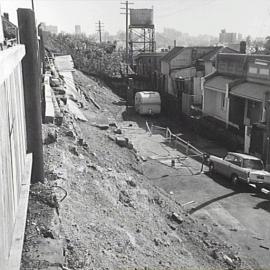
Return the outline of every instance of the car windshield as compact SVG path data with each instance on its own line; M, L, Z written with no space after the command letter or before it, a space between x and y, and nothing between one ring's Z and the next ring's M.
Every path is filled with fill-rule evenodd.
M246 168L248 168L256 170L263 170L263 162L260 160L248 159L244 159L243 163L243 167Z

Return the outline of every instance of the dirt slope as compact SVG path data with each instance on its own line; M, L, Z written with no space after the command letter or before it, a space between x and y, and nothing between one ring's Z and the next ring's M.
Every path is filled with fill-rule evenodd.
M237 256L237 251L228 243L212 232L211 228L186 214L180 205L175 202L170 196L156 187L142 174L141 163L138 159L134 150L119 146L107 136L114 134L114 123L122 120L122 114L125 110L123 103L111 90L101 83L87 77L79 72L75 72L75 79L77 86L87 99L90 90L91 95L100 106L100 110L89 101L83 100L83 111L89 122L78 122L67 110L62 127L50 126L44 126L44 134L57 134L57 140L44 146L45 153L47 182L43 185L38 185L32 188L23 258L22 269L208 269L252 268ZM45 241L48 248L57 250L59 243L63 244L62 250L48 255L48 251L41 250L40 245ZM45 206L49 213L38 210ZM42 190L47 190L48 195L42 195ZM100 124L105 124L105 126L96 127Z

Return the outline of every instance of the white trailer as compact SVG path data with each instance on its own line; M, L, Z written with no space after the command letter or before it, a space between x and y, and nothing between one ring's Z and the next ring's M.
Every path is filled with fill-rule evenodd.
M147 115L147 114L151 115L158 114L161 112L161 100L160 95L158 92L148 91L143 91L141 92L137 92L135 96L135 111L142 115Z

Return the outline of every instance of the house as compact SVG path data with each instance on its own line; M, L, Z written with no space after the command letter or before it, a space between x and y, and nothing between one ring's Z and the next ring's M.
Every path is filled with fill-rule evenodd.
M220 53L238 53L238 51L228 47L218 46L198 60L203 62L204 68L204 75L206 76L216 71L216 63L217 55Z
M214 68L216 55L221 51L226 50L222 47L216 47L210 46L208 47L175 47L161 59L161 71L164 89L164 95L169 95L178 98L181 102L181 113L189 115L190 111L191 105L195 104L200 106L202 102L202 79L205 75L205 72L209 73L213 72ZM229 49L225 49L227 50L233 52Z
M266 119L266 108L269 92L270 94L270 56L263 55L230 54L222 53L217 56L217 68L216 72L205 77L203 93L203 103L202 110L204 115L208 115L221 121L228 128L233 128L242 139L244 146L243 152L250 153L251 138L252 128L254 124L260 123L264 123Z
M134 60L135 60L136 66L136 73L140 76L148 78L151 78L155 72L160 73L161 69L161 58L167 53L162 52L158 53L150 52L148 53L141 53L136 56Z
M141 53L136 56L134 60L135 60L135 64L136 78L134 86L137 90L150 90L159 91L161 87L160 73L161 71L161 58L167 53L161 52L148 52L146 53Z

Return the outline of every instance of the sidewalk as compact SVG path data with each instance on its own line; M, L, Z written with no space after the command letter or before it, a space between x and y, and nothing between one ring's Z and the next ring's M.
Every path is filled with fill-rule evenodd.
M177 169L178 172L185 175L189 175L200 174L202 164L190 157L174 148L172 147L173 143L171 143L163 136L159 134L151 134L134 122L126 121L121 123L119 127L122 131L124 136L128 138L131 141L139 156L141 156L146 159L156 160L165 165L174 169ZM172 167L172 161L174 162Z

